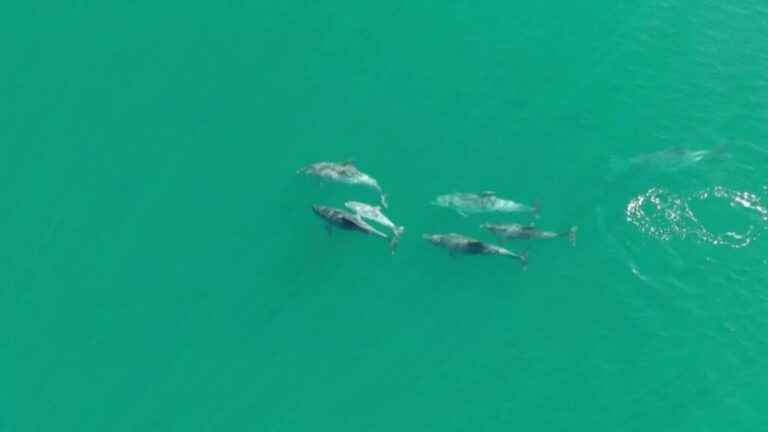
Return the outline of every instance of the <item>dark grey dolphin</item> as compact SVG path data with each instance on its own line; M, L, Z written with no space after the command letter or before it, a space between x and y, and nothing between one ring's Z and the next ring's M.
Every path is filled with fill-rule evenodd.
M423 238L435 245L441 247L448 249L452 255L459 253L470 255L497 255L504 256L519 260L524 269L527 268L528 260L528 252L523 252L518 254L501 247L483 242L469 237L454 233L446 234L424 234Z
M363 220L360 216L349 213L339 209L318 205L313 205L312 208L315 214L327 222L326 228L329 234L332 232L332 228L334 227L346 230L362 232L362 233L388 239L387 235L377 230ZM393 254L396 246L396 242L390 241L390 249Z

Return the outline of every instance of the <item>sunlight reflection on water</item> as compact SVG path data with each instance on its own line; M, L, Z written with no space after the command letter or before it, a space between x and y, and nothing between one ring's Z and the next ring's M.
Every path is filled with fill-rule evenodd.
M741 248L747 246L761 235L768 226L768 210L765 204L756 194L717 186L686 195L677 194L664 188L655 187L629 201L625 210L626 221L638 228L642 232L659 240L669 240L675 238L691 238L714 245ZM731 223L743 225L724 231L716 232L706 227L701 217L692 207L691 203L715 200L721 201L717 208L722 211L727 208L733 209L741 213L740 217L748 216L750 222L746 225L735 221Z

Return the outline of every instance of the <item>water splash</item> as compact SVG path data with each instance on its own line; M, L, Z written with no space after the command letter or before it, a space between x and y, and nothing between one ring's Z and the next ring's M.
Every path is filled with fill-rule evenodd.
M690 238L717 246L725 246L735 248L745 247L757 239L768 227L768 209L760 197L752 193L739 191L720 186L716 186L686 195L677 194L662 188L655 187L629 201L625 210L626 221L651 237L660 240L685 239ZM695 212L692 204L712 200L725 201L726 205L749 217L750 223L737 229L718 232L708 229L702 221L700 215Z

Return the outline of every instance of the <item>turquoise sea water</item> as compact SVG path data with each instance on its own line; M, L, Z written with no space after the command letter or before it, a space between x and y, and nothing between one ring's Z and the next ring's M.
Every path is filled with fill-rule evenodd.
M318 430L353 431L768 431L768 106L768 6L758 1L541 2L248 2L10 3L0 17L0 197L0 431L295 431ZM452 258L420 239L422 232L458 232L491 241L478 227L483 222L529 222L527 215L461 217L427 203L441 193L490 190L520 202L542 204L537 226L553 230L579 225L578 246L561 241L510 244L513 250L530 249L530 269L497 257ZM377 178L390 197L389 217L407 228L397 254L390 256L384 241L342 231L329 237L309 207L316 203L340 207L347 198L376 203L376 194L366 189L321 183L294 173L314 161L347 159Z

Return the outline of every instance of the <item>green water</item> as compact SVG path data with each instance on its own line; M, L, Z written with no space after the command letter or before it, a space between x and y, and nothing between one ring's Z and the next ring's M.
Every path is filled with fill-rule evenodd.
M197 4L186 2L10 2L0 17L0 240L0 431L510 431L768 431L768 218L768 80L768 9L763 2L702 0L590 2L239 2ZM509 244L513 250L530 249L530 269L497 257L454 258L420 239L422 232L459 232L491 241L477 226L486 221L528 222L526 215L463 217L427 204L436 194L490 189L522 203L541 202L540 228L580 227L577 248L560 241ZM390 197L389 217L407 228L397 255L389 256L385 242L353 233L327 235L309 207L315 203L340 207L347 198L375 202L376 194L365 189L317 183L294 172L314 161L351 159L378 179ZM712 150L712 156L689 164L676 149Z

